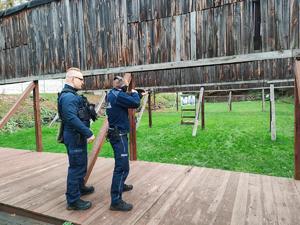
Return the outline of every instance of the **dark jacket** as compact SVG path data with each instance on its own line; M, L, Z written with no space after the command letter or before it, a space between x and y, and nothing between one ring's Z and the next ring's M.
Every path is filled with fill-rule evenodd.
M129 123L128 112L128 108L138 108L140 104L140 98L138 94L139 93L133 93L129 94L122 91L114 88L114 89L110 90L107 97L107 108L106 112L108 117L109 125L111 128L116 127L123 133L128 133L130 128Z
M77 90L70 86L66 84L63 90L63 91L67 89L71 91L61 93L59 100L59 109L61 114L61 118L64 124L64 131L67 131L76 132L82 135L83 137L88 138L92 136L93 134L90 130L89 128L90 124L89 120L81 120L78 115L79 109L83 107L84 107L84 102L82 98L82 97L77 94Z

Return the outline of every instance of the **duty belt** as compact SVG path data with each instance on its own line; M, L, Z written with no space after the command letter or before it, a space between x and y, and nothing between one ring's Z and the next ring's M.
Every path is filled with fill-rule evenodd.
M121 133L117 127L109 127L108 130L113 131L115 131L119 133L119 136L123 136L128 134L126 133Z

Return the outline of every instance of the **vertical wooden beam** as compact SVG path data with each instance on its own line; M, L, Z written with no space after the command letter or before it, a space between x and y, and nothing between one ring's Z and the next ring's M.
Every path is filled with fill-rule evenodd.
M200 109L202 105L203 96L204 94L204 89L202 86L200 90L197 106L196 109L196 113L195 120L192 133L192 136L195 137L197 133L198 125L199 121Z
M232 91L229 92L228 104L229 108L229 112L233 111L232 110Z
M151 100L151 92L149 92L148 99L148 108L149 122L149 126L151 129L152 125L152 115Z
M85 177L84 180L86 184L88 180L95 164L99 154L106 139L106 135L108 130L108 126L109 126L107 118L105 118L105 119L102 126L99 131L99 133L94 142L91 153L89 155L87 172Z
M2 129L9 120L17 110L20 106L23 101L29 96L31 92L34 88L35 87L35 83L33 82L28 85L28 86L17 101L12 107L6 115L1 119L0 124L0 129Z
M154 110L156 107L156 93L157 92L153 91L153 102Z
M274 84L271 84L270 87L270 96L271 112L271 140L274 141L276 140L276 118L275 114L276 116L275 109L275 101L274 88Z
M295 80L294 97L294 101L295 105L294 106L294 114L295 118L294 127L294 177L296 180L300 180L300 101L300 90L299 92L300 84L300 61L296 60L295 66L294 71L295 69Z
M265 96L264 87L262 90L262 112L265 112Z
M270 97L269 104L269 132L271 132L271 128L272 114L271 99L271 89L270 87L270 92L269 99Z
M129 114L130 132L130 160L137 160L136 142L136 128L135 113L135 109L128 109ZM128 88L128 91L130 91L135 88L135 84L134 77L132 74L131 79L131 81Z
M179 108L179 102L178 104L179 100L178 92L176 92L176 109L178 112Z
M205 110L204 106L205 108L204 103L205 99L204 98L205 92L203 91L202 99L201 114L201 126L203 130L205 127L205 113L204 108Z
M139 113L138 114L136 121L136 130L137 130L141 121L143 113L146 107L147 101L149 100L148 96L150 95L148 94L144 96L143 99L142 103L142 107Z
M33 90L33 104L34 110L35 126L36 144L36 148L38 152L42 152L43 151L42 138L41 121L40 109L39 92L39 85L38 81L34 81L35 86Z

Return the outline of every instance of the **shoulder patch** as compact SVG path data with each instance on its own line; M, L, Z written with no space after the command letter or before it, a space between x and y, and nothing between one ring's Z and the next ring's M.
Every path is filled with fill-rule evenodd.
M106 107L106 109L111 109L112 107L110 102L109 101Z

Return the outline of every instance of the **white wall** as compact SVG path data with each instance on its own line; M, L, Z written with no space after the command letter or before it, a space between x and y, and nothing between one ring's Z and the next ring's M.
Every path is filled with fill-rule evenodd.
M64 85L64 79L57 79L55 80L40 80L39 83L39 89L40 93L56 93L61 91ZM31 82L24 82L26 83L10 84L4 85L0 85L0 94L19 94L23 92L29 84Z

